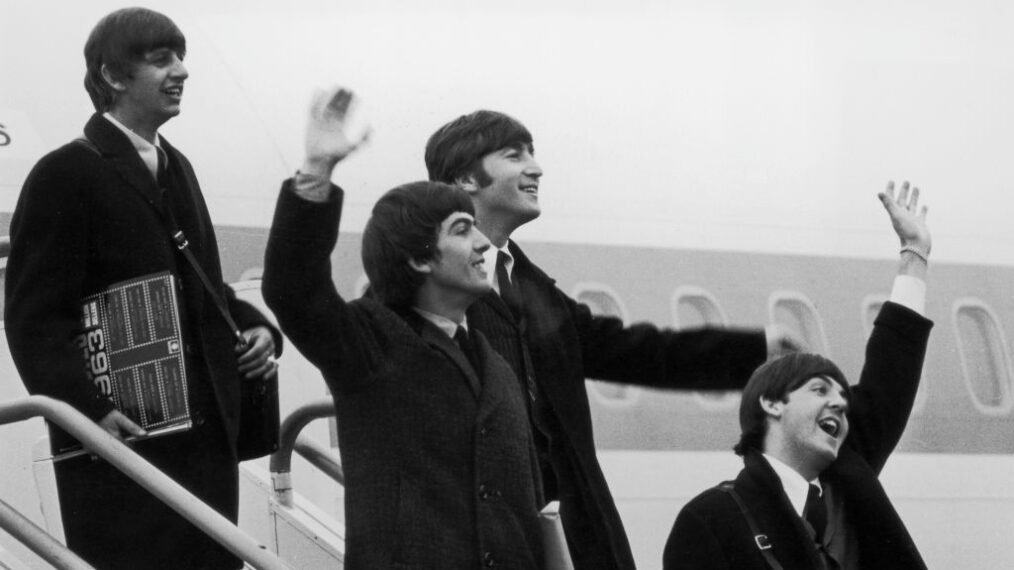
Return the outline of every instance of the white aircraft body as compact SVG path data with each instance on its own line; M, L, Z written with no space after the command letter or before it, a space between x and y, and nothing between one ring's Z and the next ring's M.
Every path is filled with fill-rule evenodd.
M544 175L540 187L543 215L514 236L562 288L597 311L668 326L789 324L857 381L873 314L889 293L898 246L874 194L890 179L912 181L922 189L934 235L927 313L935 322L916 409L881 479L931 568L1004 568L1014 562L1014 382L1009 334L1014 326L1014 224L1010 223L1014 174L1005 159L1014 138L1014 9L997 0L810 3L791 1L518 1L490 6L459 0L348 2L340 0L240 1L153 0L145 4L172 17L187 36L187 79L182 113L160 131L193 162L217 227L225 276L255 301L266 236L280 183L300 166L305 111L313 89L337 83L354 88L365 102L359 116L374 129L369 145L339 165L334 179L347 193L342 237L333 258L339 292L356 297L366 284L359 258L359 235L374 200L397 183L426 178L422 151L431 132L450 119L483 107L513 114L531 130ZM680 506L703 489L736 475L737 396L666 392L588 381L599 454L640 568L659 568L664 542ZM93 24L121 4L107 1L0 0L0 235L5 233L23 181L40 156L79 135L93 109L83 87L83 44ZM45 431L37 420L2 428L3 498L41 522L45 493L32 475L30 450ZM318 373L290 347L282 361L283 413L327 394ZM293 478L298 491L341 522L341 490L303 464ZM0 352L0 401L25 396L25 391L5 349ZM41 566L6 536L0 545L37 568ZM310 431L324 443L333 441L323 422Z

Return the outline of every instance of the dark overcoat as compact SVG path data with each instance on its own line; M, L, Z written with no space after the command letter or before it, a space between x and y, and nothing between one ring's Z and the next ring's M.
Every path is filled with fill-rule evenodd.
M410 310L396 312L367 297L347 303L336 292L331 275L330 255L337 240L342 194L336 188L329 203L312 203L295 196L289 180L282 188L268 244L263 285L265 299L276 315L283 330L298 349L322 371L336 404L340 452L346 479L346 569L412 568L443 569L493 566L516 569L541 567L543 545L538 531L535 458L521 388L507 364L489 346L480 332L472 331L482 371L477 375L458 346L443 332Z
M530 376L542 401L539 410L548 416L541 426L548 432L550 460L557 489L547 488L547 500L559 499L565 531L576 569L634 569L633 558L623 525L597 459L585 380L591 378L664 389L709 390L739 389L766 357L766 344L763 330L710 329L676 332L645 323L625 327L619 318L592 315L588 306L575 301L555 286L555 282L532 262L513 241L508 245L515 261L512 277L524 300L523 320L518 322L498 295L492 292L468 309L470 325L484 332L495 349L505 356L522 379Z
M919 383L931 322L903 306L888 302L882 307L866 350L866 359L859 384L852 387L848 415L850 430L836 460L819 476L822 482L841 494L846 518L854 531L860 557L859 567L865 570L914 570L926 567L912 539L877 478L904 431ZM679 513L664 551L665 570L764 570L768 568L738 507L728 493L713 488L695 497ZM778 476L759 452L749 452L745 458L745 466L736 479L734 486L772 546L771 552L786 570L809 570L820 567L817 549L784 491Z
M182 322L194 427L188 434L163 436L135 444L136 451L229 518L236 520L238 484L235 450L239 411L239 382L233 336L197 277L173 246L159 211L171 205L197 259L228 302L231 313L241 328L269 324L255 308L240 300L223 284L215 235L198 182L189 161L163 138L162 145L168 156L171 199L165 196L126 135L101 115L94 115L84 129L90 144L71 142L41 158L26 180L11 223L11 251L6 272L5 326L13 359L29 392L64 400L97 422L114 407L86 378L82 356L73 339L81 326L81 298L120 281L169 269L181 283ZM57 463L57 479L65 530L69 545L100 568L204 567L202 563L235 565L234 559L209 539L104 462L84 457ZM65 434L51 429L55 448L63 443Z

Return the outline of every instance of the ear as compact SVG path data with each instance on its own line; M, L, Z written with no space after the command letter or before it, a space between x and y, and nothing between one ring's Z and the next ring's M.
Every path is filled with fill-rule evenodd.
M760 396L759 401L761 409L769 416L775 418L779 418L782 416L785 403L780 400L770 400Z
M454 185L465 190L471 194L473 194L479 190L480 186L477 181L475 176L472 172L458 176L454 181Z
M115 78L112 71L104 63L100 69L101 74L105 82L117 92L122 92L126 90L126 85L121 81Z
M409 266L414 270L422 274L428 274L432 273L432 260L422 261L415 259L409 259L408 262Z

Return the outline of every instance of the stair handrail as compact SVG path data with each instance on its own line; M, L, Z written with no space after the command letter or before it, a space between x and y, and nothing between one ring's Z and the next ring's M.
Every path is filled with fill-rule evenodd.
M270 456L270 471L276 499L283 507L293 507L293 496L291 476L291 457L294 450L340 484L344 485L344 475L338 456L333 452L317 443L307 436L301 436L301 431L314 420L332 417L336 415L332 399L322 399L302 405L289 414L281 423L279 449Z
M175 481L150 464L135 452L67 403L44 396L34 395L26 398L0 403L0 426L40 416L62 428L78 440L92 453L101 457L136 482L231 552L258 570L290 570L290 567L216 511L201 501Z

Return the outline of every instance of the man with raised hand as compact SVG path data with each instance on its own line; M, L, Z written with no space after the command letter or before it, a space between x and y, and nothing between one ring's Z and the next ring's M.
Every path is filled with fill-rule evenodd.
M335 401L340 452L345 476L346 569L499 567L515 569L541 569L544 551L538 523L537 463L521 386L510 368L466 317L467 308L490 290L482 255L491 245L475 224L473 205L466 191L438 182L422 181L399 186L382 195L374 207L362 237L362 260L371 284L371 295L348 302L337 293L332 279L330 257L337 240L344 192L330 182L333 168L362 142L347 133L355 100L350 92L340 89L315 98L307 133L304 168L282 186L268 244L263 285L265 299L293 344L321 371Z
M590 378L664 389L705 390L740 390L753 370L770 355L800 347L798 339L778 325L760 329L705 328L678 332L643 323L625 327L619 318L593 315L587 306L572 299L510 239L513 231L540 216L539 192L543 170L535 159L532 135L520 122L502 113L480 110L445 124L430 137L424 156L430 179L453 184L467 190L475 206L476 221L492 242L485 255L493 290L468 309L469 323L485 334L494 348L511 364L528 397L529 419L539 456L541 481L546 501L559 500L564 529L575 567L580 570L634 568L633 558L623 526L596 456L585 379Z
M865 364L858 384L850 387L837 365L816 354L792 354L765 364L754 373L743 392L739 416L742 436L734 451L743 457L744 467L736 479L701 493L683 508L676 519L664 552L664 570L765 570L773 567L788 570L840 569L847 570L913 570L926 568L917 548L877 478L902 435L914 403L932 322L924 317L926 273L932 238L925 222L926 208L918 208L919 192L904 184L896 198L892 184L879 196L902 244L898 269L891 295L878 315L866 347Z

